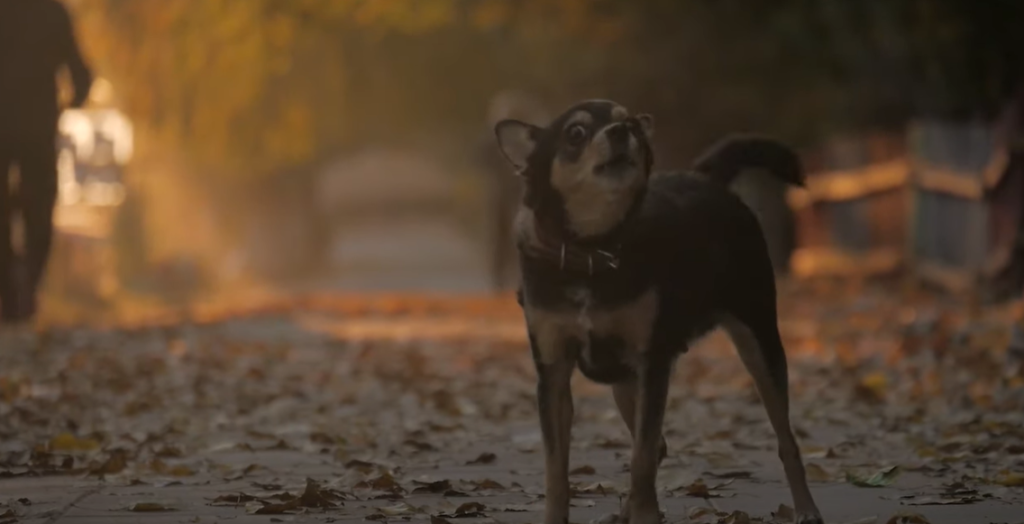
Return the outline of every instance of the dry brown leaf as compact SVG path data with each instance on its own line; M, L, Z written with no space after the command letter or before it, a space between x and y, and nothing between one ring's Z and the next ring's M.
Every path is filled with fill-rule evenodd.
M242 505L248 502L256 501L257 497L243 493L236 494L222 495L213 499L210 503L210 505Z
M93 439L87 438L79 438L69 433L62 433L49 440L47 448L51 451L62 452L91 451L99 448L99 442Z
M147 502L141 502L131 505L128 509L129 511L136 512L161 512L174 511L173 509L161 503Z
M472 482L474 486L474 491L493 490L505 490L506 488L501 484L493 480L489 479L484 479Z
M588 465L584 465L573 469L569 473L570 475L575 476L587 476L596 474L596 469L592 466Z
M453 515L458 518L469 518L486 517L483 513L487 508L482 503L476 502L467 502L457 507Z
M618 493L618 487L610 482L605 481L603 482L597 482L573 489L575 494L595 494L603 496L610 494Z
M746 513L742 511L736 510L724 517L719 519L718 522L720 524L751 524L751 520L750 516Z
M417 484L417 487L413 489L412 493L443 493L452 489L451 481L445 480L439 480L430 482L413 481L414 484Z
M345 463L344 466L347 469L355 469L363 473L369 473L379 468L376 464L366 461L353 459Z
M992 482L999 485L1007 487L1024 487L1024 474L1012 472L1008 470L1003 470L992 479Z
M347 442L343 437L333 436L323 432L312 432L309 437L310 441L313 443L331 446L338 445L343 445Z
M168 474L175 477L184 477L193 476L197 473L195 471L187 466L183 465L177 465L172 467L168 470Z
M102 476L109 475L115 475L122 472L127 466L127 458L125 453L121 452L113 452L105 462L89 470L90 475Z
M930 522L922 515L914 513L900 512L890 518L886 522L886 524L930 524Z
M715 516L717 512L717 509L705 506L697 506L689 509L688 514L688 519L693 520L699 520L705 517Z
M702 479L698 479L685 487L684 488L688 496L702 498L714 498L721 496L710 492L708 487Z
M298 509L301 507L299 498L294 499L280 504L268 504L255 510L253 514L284 514Z
M713 478L720 479L753 479L753 473L749 471L731 471L722 473L706 472L703 474Z
M313 479L307 478L305 490L298 500L301 506L305 507L320 508L331 508L337 505L327 499L321 492L318 484Z
M495 462L497 458L496 454L489 452L484 452L474 459L465 463L468 465L477 465L490 464Z
M806 475L807 479L813 482L832 482L836 477L836 475L830 472L820 465L815 463L807 463L805 466Z
M772 514L773 519L782 522L793 522L796 518L796 514L794 509L784 504L780 504L777 510L774 512Z
M179 448L173 447L163 446L155 452L155 457L166 458L180 458L184 456L184 452Z
M380 513L390 517L410 515L423 511L420 509L405 503L399 503L392 506L386 506L379 508Z

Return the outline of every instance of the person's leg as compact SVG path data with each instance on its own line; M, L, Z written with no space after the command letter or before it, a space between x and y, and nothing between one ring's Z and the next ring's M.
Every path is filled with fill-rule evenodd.
M11 243L12 211L9 179L14 163L10 141L0 137L0 314L5 322L17 318L17 301L12 273L13 267L13 247Z
M22 316L27 319L34 316L37 292L48 262L53 234L53 212L57 195L56 143L54 137L41 137L28 142L21 156L19 194L25 230L24 270L20 276L19 289Z

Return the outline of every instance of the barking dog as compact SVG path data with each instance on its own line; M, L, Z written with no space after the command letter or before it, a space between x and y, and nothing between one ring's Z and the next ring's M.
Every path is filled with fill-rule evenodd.
M677 357L687 351L690 342L720 325L729 333L743 362L754 379L778 440L778 447L800 524L821 524L822 519L806 483L804 466L790 425L786 355L777 329L775 279L763 234L754 215L726 186L744 167L765 169L789 183L802 184L802 172L798 159L788 147L766 139L748 137L724 141L700 158L689 172L652 175L653 157L650 145L654 120L648 115L634 115L612 101L594 100L576 104L545 128L514 120L499 121L495 129L500 149L525 180L526 193L515 225L523 280L519 298L525 314L531 348L538 375L538 403L545 450L546 484L545 524L567 524L570 497L568 471L573 404L569 380L577 366L588 379L611 385L618 409L633 438L630 493L619 514L621 520L637 524L658 524L661 519L655 484L658 466L666 453L662 427L671 372Z

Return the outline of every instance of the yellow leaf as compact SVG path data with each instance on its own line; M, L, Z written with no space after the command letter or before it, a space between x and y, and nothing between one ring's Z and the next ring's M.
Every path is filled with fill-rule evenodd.
M49 446L50 451L89 451L97 449L100 443L93 439L80 439L69 433L62 433L50 439Z
M993 482L1000 485L1008 487L1024 487L1024 474L1011 472L1007 470L1002 470L993 480Z

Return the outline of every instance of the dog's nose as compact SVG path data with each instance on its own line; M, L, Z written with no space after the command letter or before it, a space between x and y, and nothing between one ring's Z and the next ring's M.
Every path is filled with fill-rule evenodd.
M614 143L627 141L629 137L629 129L625 123L620 123L610 126L606 132L609 140Z

